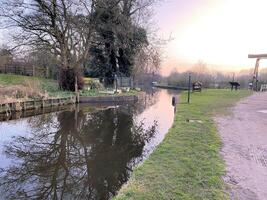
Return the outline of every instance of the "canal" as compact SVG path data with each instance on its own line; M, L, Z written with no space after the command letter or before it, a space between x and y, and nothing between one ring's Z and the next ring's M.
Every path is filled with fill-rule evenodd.
M64 109L65 110L0 123L0 183L1 199L99 199L107 200L114 196L123 184L127 182L134 167L144 161L153 150L164 138L174 119L174 108L171 103L172 97L178 93L167 90L148 91L136 104L122 105L88 105L82 104Z

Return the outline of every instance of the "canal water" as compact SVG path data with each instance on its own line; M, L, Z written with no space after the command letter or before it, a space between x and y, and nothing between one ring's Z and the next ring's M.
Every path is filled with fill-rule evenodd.
M126 105L89 105L81 104L61 111L4 122L0 122L0 199L97 199L106 200L114 196L121 187L129 178L134 167L142 162L164 138L174 119L174 108L171 103L173 95L178 93L166 90L156 90L145 93L137 103Z

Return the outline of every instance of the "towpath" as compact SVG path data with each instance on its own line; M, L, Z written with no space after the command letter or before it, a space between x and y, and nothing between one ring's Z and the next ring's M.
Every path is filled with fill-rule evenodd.
M223 147L221 153L225 161L227 173L223 180L230 186L229 192L230 192L231 199L246 200L267 200L267 93L256 93L251 96L240 101L233 109L232 115L219 117L214 120L216 120L219 132L223 141Z

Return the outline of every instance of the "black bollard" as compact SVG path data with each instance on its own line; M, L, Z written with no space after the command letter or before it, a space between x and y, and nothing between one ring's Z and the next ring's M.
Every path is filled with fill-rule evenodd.
M172 98L172 106L176 106L177 102L176 97L174 95Z

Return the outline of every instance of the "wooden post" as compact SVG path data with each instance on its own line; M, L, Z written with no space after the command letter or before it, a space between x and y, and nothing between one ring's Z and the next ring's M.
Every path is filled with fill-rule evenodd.
M260 59L259 57L256 61L254 72L254 77L255 85L254 88L255 86L254 90L257 91L258 91L258 71Z
M132 89L136 88L134 86L134 77L131 77L131 89Z
M258 76L259 70L258 72L259 67L259 63L261 59L267 59L267 54L250 54L249 53L248 58L256 58L256 62L254 71L252 85L252 89L255 89L253 90L258 91L259 87L258 89L258 85L259 79L258 81Z
M24 110L27 110L27 104L24 100L23 106L24 104L23 108L24 106Z
M189 77L188 86L188 98L187 103L189 104L190 103L190 99L191 87L191 73L189 73Z
M75 76L75 89L76 99L76 103L79 103L80 99L79 101L79 94L78 87L78 83L77 76Z
M114 78L115 76L115 91L117 94L118 86L117 75L115 74Z
M49 68L50 67L46 66L46 70L45 75L46 78L49 78Z

